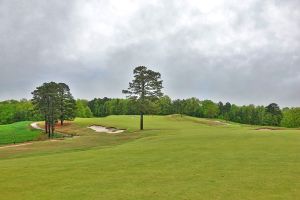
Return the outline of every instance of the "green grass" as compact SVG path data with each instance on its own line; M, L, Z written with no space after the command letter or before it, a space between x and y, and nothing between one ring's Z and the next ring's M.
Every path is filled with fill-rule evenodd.
M6 149L0 149L0 199L111 199L173 199L227 199L231 200L250 199L264 200L269 199L298 199L300 195L300 131L291 129L270 131L266 130L253 130L258 127L246 126L237 124L227 125L218 124L214 120L198 119L189 117L169 116L145 116L145 123L146 131L138 132L138 116L111 116L106 118L76 119L74 123L67 125L59 130L65 133L73 133L81 137L55 142L45 141L26 146ZM124 134L112 135L97 133L85 128L91 124L96 124L128 129Z
M30 122L25 122L19 122L11 124L5 125L0 125L0 145L7 144L19 143L33 140L37 139L41 133L41 131L33 130L29 127Z

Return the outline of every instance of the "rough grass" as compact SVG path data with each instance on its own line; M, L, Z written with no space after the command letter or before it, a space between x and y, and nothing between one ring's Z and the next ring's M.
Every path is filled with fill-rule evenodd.
M0 125L0 145L8 144L19 143L34 140L38 138L40 136L41 132L42 131L32 130L29 125L31 123L29 122L19 122L15 123L6 125Z
M9 154L0 149L0 153L6 154L0 161L0 199L126 199L227 199L232 200L239 199L297 199L300 195L300 130L256 131L252 126L228 125L212 125L216 122L206 124L207 120L175 116L145 116L145 130L141 134L138 130L138 116L112 116L106 118L78 119L70 125L63 128L65 132L75 132L79 137L58 142L43 142L27 146L27 150L13 151ZM129 129L125 134L113 135L97 133L85 128L92 124L96 124Z

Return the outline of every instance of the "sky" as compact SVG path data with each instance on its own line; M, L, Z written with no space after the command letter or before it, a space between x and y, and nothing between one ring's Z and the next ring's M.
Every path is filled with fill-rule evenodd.
M53 81L68 83L75 98L93 99L95 97L125 97L121 91L127 88L132 78L132 72L135 67L142 65L162 74L164 93L173 99L195 97L202 99L235 103L239 105L249 104L264 105L275 102L282 106L300 106L300 0L294 0L170 0L63 0L25 0L0 0L0 100L11 99L31 98L31 90L45 82Z

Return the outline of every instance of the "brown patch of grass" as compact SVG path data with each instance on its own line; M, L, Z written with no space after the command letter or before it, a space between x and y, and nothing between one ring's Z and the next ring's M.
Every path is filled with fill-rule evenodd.
M227 124L220 121L214 120L212 118L212 120L200 118L199 119L193 118L188 119L192 121L193 121L193 122L205 125L212 126L223 126Z
M268 127L259 127L261 128L257 128L253 130L262 130L260 131L266 130L270 131L281 130L285 130L282 128Z

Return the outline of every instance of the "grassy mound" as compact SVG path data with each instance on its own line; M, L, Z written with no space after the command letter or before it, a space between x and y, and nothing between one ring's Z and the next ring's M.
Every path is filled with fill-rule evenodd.
M25 122L19 122L11 124L5 125L0 125L0 145L8 144L19 143L34 140L38 138L41 133L41 131L33 130L30 127L30 122Z
M204 119L175 116L145 116L145 123L146 131L138 132L138 116L113 116L104 118L78 119L69 125L61 129L67 133L73 132L80 137L57 142L46 141L25 147L17 147L14 153L0 159L0 199L120 199L228 199L232 200L249 199L297 199L300 195L300 130L281 130L273 131L255 130L254 127L221 123ZM86 128L92 124L128 129L125 133L116 135L95 133ZM4 149L0 150L0 155L6 154Z

